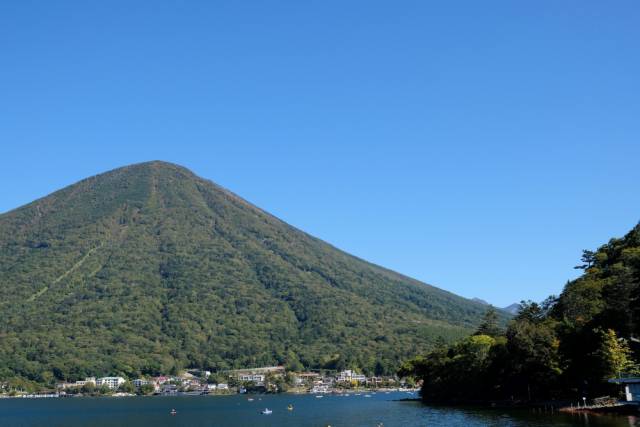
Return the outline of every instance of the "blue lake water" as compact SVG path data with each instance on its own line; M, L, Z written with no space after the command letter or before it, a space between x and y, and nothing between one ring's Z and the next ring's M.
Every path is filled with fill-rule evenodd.
M259 395L249 396L255 400L250 402L247 395L213 396L99 398L19 399L0 399L0 427L22 426L26 427L127 426L205 426L209 427L244 426L262 426L343 427L374 427L382 423L385 427L400 426L506 426L521 427L554 426L631 427L640 426L640 418L624 416L586 416L558 414L535 414L528 411L509 411L430 407L415 401L397 401L410 396L404 393L376 393L367 398L363 395L346 397L328 395L320 399L312 395ZM274 412L270 415L261 415L259 411L267 407ZM177 409L177 416L169 415L172 408ZM293 411L286 410L289 403L295 407Z

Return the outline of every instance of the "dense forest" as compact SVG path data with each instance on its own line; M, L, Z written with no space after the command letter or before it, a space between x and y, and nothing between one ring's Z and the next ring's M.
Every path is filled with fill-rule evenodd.
M585 271L580 277L568 283L559 297L550 297L542 303L523 302L518 313L505 329L499 327L494 310L489 310L475 334L451 345L443 343L425 355L406 362L399 371L403 375L413 375L423 379L422 396L427 401L461 402L499 400L525 401L553 399L577 399L616 394L617 388L608 383L608 379L624 375L640 375L640 368L636 362L640 359L640 238L640 223L622 239L613 239L595 251L584 251L581 264L576 267Z
M294 368L358 368L372 374L393 373L401 360L415 355L442 339L450 342L469 335L480 322L484 306L358 259L290 226L213 183L200 178L182 167L162 162L149 162L119 169L84 180L0 217L0 379L19 379L45 384L91 376L171 373L189 367L213 370L281 364Z

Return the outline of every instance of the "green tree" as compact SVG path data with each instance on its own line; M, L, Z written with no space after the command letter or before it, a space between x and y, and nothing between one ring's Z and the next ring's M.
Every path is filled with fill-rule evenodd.
M153 385L151 384L142 384L138 391L140 395L149 395L154 393L155 389Z
M293 351L289 350L287 353L285 366L287 370L287 371L300 372L305 369L303 365L300 361L298 357Z
M427 358L435 356L434 352L430 352L428 356L417 356L414 358L404 361L400 366L397 371L397 375L401 378L416 378L420 379L425 377L427 370Z
M600 340L599 347L594 355L597 361L602 379L607 380L611 378L617 377L634 367L634 363L631 357L631 351L628 344L625 340L618 337L615 331L611 329L605 330L597 330Z
M80 391L84 394L91 395L96 393L96 387L95 383L91 382L86 382L80 389Z
M517 318L510 324L506 334L507 340L506 346L509 356L508 374L510 379L510 388L512 393L523 398L534 399L547 398L549 391L554 388L562 372L559 348L560 342L555 332L554 323L537 317L537 307L530 307L527 314Z
M111 394L112 392L112 391L108 386L104 385L101 386L97 388L96 389L96 393L99 394L104 395Z
M135 393L136 390L134 384L129 381L125 381L124 383L119 386L118 391L125 393Z
M487 310L482 320L475 333L475 335L485 335L495 337L502 335L504 332L499 326L499 318L495 309L492 305Z

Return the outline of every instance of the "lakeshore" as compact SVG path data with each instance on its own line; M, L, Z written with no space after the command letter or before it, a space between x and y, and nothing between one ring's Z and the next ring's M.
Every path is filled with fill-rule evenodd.
M0 399L0 425L7 427L34 427L55 426L76 427L90 425L98 427L135 425L143 427L160 426L189 426L202 427L214 425L218 427L245 426L313 427L330 425L334 427L374 427L381 424L386 427L453 426L477 427L490 425L516 427L571 427L588 425L602 427L627 427L640 425L637 417L585 414L539 413L523 410L498 410L463 407L428 406L416 401L402 400L407 393L370 393L370 397L360 394L326 395L320 399L311 394L227 395L213 398L205 396L182 396L103 398L81 397L70 399ZM260 413L267 407L273 412L269 416ZM177 410L175 416L170 413L171 409Z
M263 367L232 370L214 373L208 370L190 369L175 375L163 375L142 377L131 379L120 376L89 377L71 382L57 382L55 388L43 387L36 391L26 391L7 382L0 384L0 398L38 398L89 397L107 396L114 397L143 396L188 396L250 394L274 394L286 392L297 394L307 393L322 396L328 394L356 394L374 392L400 392L414 394L419 390L408 386L405 380L394 377L368 377L353 370L333 371L319 371L291 372L280 366Z

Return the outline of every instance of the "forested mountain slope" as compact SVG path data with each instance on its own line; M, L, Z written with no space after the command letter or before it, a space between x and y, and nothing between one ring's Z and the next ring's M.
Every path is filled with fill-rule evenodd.
M167 372L186 367L225 368L283 363L295 366L343 368L350 365L378 372L391 371L398 360L425 350L440 336L449 339L465 336L478 322L486 307L361 260L290 226L213 183L200 178L180 166L162 162L151 162L124 167L84 180L0 217L0 377L18 376L41 382L119 373L131 376Z
M407 362L400 370L405 374L412 374L424 379L423 396L424 400L455 401L474 401L501 400L510 402L555 399L568 399L575 401L606 395L616 396L621 388L609 383L609 379L621 376L640 376L640 264L640 223L622 238L612 239L595 251L585 250L579 268L585 271L580 277L568 283L559 297L553 296L541 303L522 302L518 313L505 330L501 331L495 320L489 315L474 335L451 346L441 346L426 355Z

